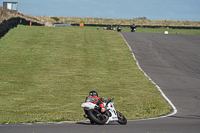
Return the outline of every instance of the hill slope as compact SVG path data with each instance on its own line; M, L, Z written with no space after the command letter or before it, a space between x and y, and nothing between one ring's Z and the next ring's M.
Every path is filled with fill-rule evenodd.
M27 20L29 20L33 22L38 22L36 23L44 24L42 23L44 22L39 19L35 17L27 15L23 13L14 11L15 10L9 10L4 8L0 6L0 23L1 23L5 20L7 20L13 17L19 17L23 18Z

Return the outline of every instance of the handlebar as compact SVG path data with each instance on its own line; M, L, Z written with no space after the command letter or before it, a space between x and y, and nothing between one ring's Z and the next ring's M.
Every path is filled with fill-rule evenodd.
M111 99L106 103L106 108L108 104L109 103L115 99L113 98Z

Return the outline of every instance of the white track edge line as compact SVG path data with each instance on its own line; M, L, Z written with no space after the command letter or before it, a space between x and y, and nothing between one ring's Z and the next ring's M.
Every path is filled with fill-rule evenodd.
M177 109L176 108L173 104L168 98L157 84L146 74L140 66L138 61L135 56L130 46L121 33L120 34L123 38L129 48L129 49L132 53L134 60L135 60L138 67L144 74L147 78L148 76L148 78L156 87L160 92L166 101L169 103L173 110L172 112L166 115L152 118L141 119L133 120L127 120L130 121L137 121L146 120L150 120L164 118L174 115L177 113Z

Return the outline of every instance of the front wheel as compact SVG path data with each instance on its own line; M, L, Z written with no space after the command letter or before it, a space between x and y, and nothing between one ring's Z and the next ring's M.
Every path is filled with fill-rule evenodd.
M89 119L97 124L101 125L105 124L105 118L104 117L99 111L95 110L90 110L88 111Z
M122 115L119 111L115 111L117 112L118 119L118 123L124 125L128 124L127 123L127 121L123 114Z

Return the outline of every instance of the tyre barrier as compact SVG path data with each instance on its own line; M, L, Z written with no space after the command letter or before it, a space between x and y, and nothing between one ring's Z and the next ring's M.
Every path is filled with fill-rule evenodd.
M17 17L15 18L11 18L8 20L4 20L0 25L0 38L4 36L9 30L14 28L17 27L18 24L26 25L30 25L30 21L23 18ZM36 22L32 22L32 25L37 26L44 26L44 24L41 24Z

